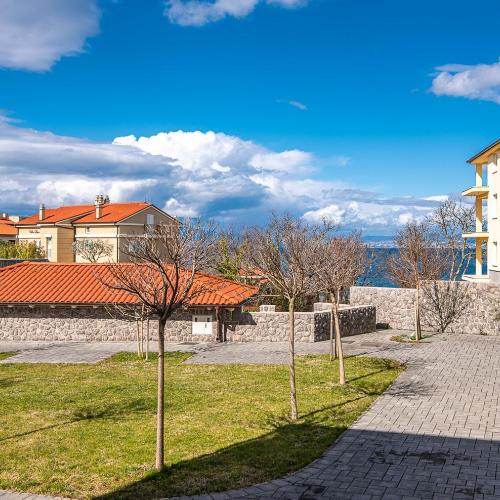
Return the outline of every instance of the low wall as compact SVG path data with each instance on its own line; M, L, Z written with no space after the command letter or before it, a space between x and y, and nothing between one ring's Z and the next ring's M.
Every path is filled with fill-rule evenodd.
M289 327L288 312L267 312L241 313L234 323L225 324L225 335L227 340L235 342L266 341L273 342L288 341ZM295 340L299 342L316 342L328 339L330 330L330 304L321 304L325 307L313 312L299 312L295 314ZM342 336L348 336L371 332L376 330L375 308L371 306L354 307L346 306L341 309L339 315Z
M376 307L376 323L387 323L391 328L409 330L414 329L414 312L416 296L415 290L411 289L376 287L351 287L350 292L350 305L370 304ZM468 299L469 305L463 314L450 325L448 331L458 333L490 335L500 335L500 322L495 319L500 311L500 285L494 284L461 282L457 285L467 288ZM427 330L433 329L426 319L424 308L422 314L422 329ZM425 296L421 299L425 301Z
M27 341L135 341L137 333L137 323L114 317L111 311L103 307L82 307L16 306L12 307L0 306L0 340ZM226 310L222 328L226 340L234 342L265 341L286 341L288 337L288 313L272 312L272 311L244 313L237 309L230 313ZM214 311L202 308L195 310L180 310L166 325L165 337L167 341L178 342L212 342L217 340L217 324ZM329 339L330 313L323 310L312 312L300 312L295 314L296 340L300 342L314 342ZM362 307L344 307L340 312L341 331L343 336L353 335L375 331L375 307ZM193 314L207 315L211 317L211 335L193 335L192 330ZM157 321L150 320L150 340L157 339Z
M58 307L52 308L45 306L30 307L26 306L16 306L14 307L0 307L0 340L26 341L135 341L137 333L137 323L133 321L127 321L114 316L105 308L80 307L76 308L66 307ZM193 336L191 332L192 324L192 311L179 311L166 326L166 340L177 341L210 341L215 340L216 333L215 322L213 323L212 336ZM158 331L158 321L150 320L150 339L156 340Z

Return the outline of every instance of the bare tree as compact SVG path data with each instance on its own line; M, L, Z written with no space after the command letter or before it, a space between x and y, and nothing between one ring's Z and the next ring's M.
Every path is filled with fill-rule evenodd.
M444 333L450 326L455 321L465 314L470 306L470 301L469 284L465 282L446 280L441 281L431 281L422 283L423 300L422 301L422 311L425 316L425 322L438 331Z
M425 322L440 332L444 332L452 323L466 312L470 304L468 283L460 282L462 276L467 270L474 255L474 250L461 234L474 231L475 225L475 214L474 207L465 206L456 200L450 199L441 204L428 218L428 223L437 231L442 254L446 256L446 263L443 281L424 282L422 288L423 293L422 310L425 315Z
M287 214L280 216L274 214L266 227L262 228L253 228L248 234L249 250L247 254L249 264L261 274L266 280L288 300L289 328L288 334L291 419L296 420L298 415L295 374L295 305L298 298L305 295L317 292L317 281L316 276L322 266L321 244L325 235L330 229L326 226L321 228L309 225Z
M336 236L324 239L322 252L327 264L317 276L319 283L319 287L329 293L331 305L330 338L330 358L339 357L339 384L345 384L345 370L339 314L341 292L354 285L359 277L363 274L366 264L366 245L361 241L361 236L358 232L345 236ZM334 347L334 329L335 331L335 350Z
M205 225L199 220L185 222L179 227L162 225L148 229L145 235L128 239L122 250L131 262L126 264L108 264L109 277L105 283L111 289L131 295L136 298L139 305L144 307L147 317L155 316L158 321L158 370L156 468L161 471L164 467L164 352L165 330L167 321L177 310L189 304L200 295L217 289L220 280L207 278L202 280L196 279L199 272L209 268L214 255L217 238L214 226L210 224Z
M427 221L420 223L408 223L403 229L398 232L394 240L398 252L387 258L387 266L389 274L397 286L416 289L415 307L415 337L416 341L421 341L421 316L420 305L422 281L437 280L442 278L447 266L447 253L443 251L441 239L438 234Z
M111 257L113 249L113 245L105 240L99 239L85 239L83 240L78 240L73 243L73 250L75 254L79 256L84 260L91 263L96 263L103 259Z
M465 206L456 200L451 199L442 203L428 218L428 223L436 230L441 241L441 247L443 252L447 254L448 266L446 279L453 281L460 280L463 273L466 272L474 255L474 249L468 243L466 238L463 238L463 233L473 232L475 228L475 214L474 207Z

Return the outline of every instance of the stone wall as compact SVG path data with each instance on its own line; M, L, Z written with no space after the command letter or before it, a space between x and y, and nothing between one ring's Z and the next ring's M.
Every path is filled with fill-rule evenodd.
M260 311L262 312L240 313L234 322L225 324L225 335L227 340L235 342L264 341L281 342L288 340L289 328L288 312ZM321 303L322 307L313 312L299 312L295 314L295 341L300 342L315 342L329 339L330 323L330 305ZM343 306L339 314L342 336L347 336L376 331L375 308L371 306L354 307Z
M5 307L1 306L0 311L0 340L64 341L135 341L137 333L137 322L122 319L103 307L76 307L23 306ZM265 341L286 341L288 337L288 313L274 312L269 308L263 312L242 312L237 308L231 313L225 310L224 317L223 330L226 340L234 342ZM217 337L217 324L214 311L201 308L179 311L166 325L165 337L167 341L180 342L214 342ZM295 318L296 342L315 342L329 338L330 313L323 310L312 312L298 312ZM346 307L340 311L341 330L344 336L375 331L375 309L371 307ZM192 335L192 318L193 314L209 315L212 319L212 335ZM150 322L150 340L157 340L157 320Z
M495 284L459 282L458 286L466 288L469 304L465 312L450 325L448 331L458 333L492 335L500 335L500 322L495 319L500 311L500 284ZM371 304L376 308L377 323L386 323L392 328L410 330L414 328L415 289L410 289L375 287L352 287L350 291L350 305ZM434 330L433 325L429 324L424 308L422 312L422 326L424 330ZM425 304L426 297L424 293L422 300Z
M415 293L415 289L376 287L350 287L350 304L354 306L364 304L369 304L375 307L376 311L376 323L380 324L384 323L395 329L410 330L414 328L414 313Z
M34 307L22 306L0 307L0 340L60 341L135 341L137 333L137 324L133 321L127 321L114 316L112 312L104 308L80 307L76 308L39 306ZM192 311L179 311L172 320L167 322L166 329L166 340L179 341L215 341L216 329L216 322L213 323L212 336L195 336L191 334ZM158 322L151 320L150 325L150 339L157 340Z

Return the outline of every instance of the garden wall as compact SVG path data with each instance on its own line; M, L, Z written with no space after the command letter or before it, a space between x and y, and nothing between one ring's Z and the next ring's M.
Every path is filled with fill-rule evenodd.
M391 328L409 330L414 329L414 316L415 290L411 289L376 287L351 287L350 292L350 305L370 304L376 307L376 323L387 323ZM500 285L495 284L460 282L458 286L467 287L469 305L463 315L453 322L448 329L450 332L471 334L500 335L500 322L495 319L500 310ZM425 331L435 329L429 324L423 310L422 317L422 326Z
M74 308L65 306L54 307L46 306L0 306L0 340L23 341L135 341L137 333L137 323L112 316L113 311L102 307L78 307ZM234 342L265 341L286 341L288 336L288 313L272 312L272 307L264 306L269 309L265 312L246 313L237 308L231 313L225 311L222 329L226 340ZM217 340L217 324L213 309L200 308L196 310L181 310L166 325L166 340L177 342L212 342ZM296 313L296 340L300 342L313 342L327 339L329 335L330 312L321 311ZM345 307L340 313L341 329L344 336L375 331L375 307ZM192 314L201 314L211 316L211 335L192 335ZM150 338L154 341L157 337L157 322L152 320L150 324Z
M235 322L226 324L226 336L228 340L239 342L260 341L280 342L287 341L289 332L289 321L287 312L264 311L264 312L241 313ZM316 342L329 339L330 323L330 304L315 304L315 312L299 312L295 314L295 339L299 342ZM376 324L375 315L375 308L371 306L364 306L356 307L344 306L339 314L342 336L348 336L375 331Z

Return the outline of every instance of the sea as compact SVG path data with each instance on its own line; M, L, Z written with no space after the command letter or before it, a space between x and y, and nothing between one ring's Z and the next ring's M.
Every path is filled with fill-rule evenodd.
M365 274L360 279L358 284L366 286L391 287L398 287L387 274L386 267L387 260L390 255L396 253L397 249L394 244L392 236L366 236L362 238L368 246L368 253L370 265ZM465 274L475 274L475 261L472 259ZM486 268L482 271L486 274Z

